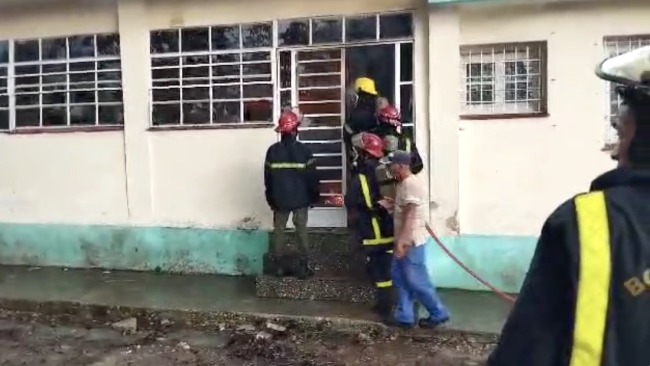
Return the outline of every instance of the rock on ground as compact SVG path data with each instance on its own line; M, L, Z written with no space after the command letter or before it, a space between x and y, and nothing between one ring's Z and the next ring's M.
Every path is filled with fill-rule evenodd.
M124 366L129 365L144 366L221 365L228 366L245 365L268 366L352 366L356 365L427 366L482 366L484 357L491 346L472 339L460 341L452 337L436 337L424 335L419 337L383 336L364 334L345 334L328 331L301 332L281 324L268 323L256 325L244 324L227 328L221 325L210 331L202 331L174 328L168 323L159 329L140 330L136 321L130 318L118 323L96 324L62 324L57 320L47 321L41 316L30 316L23 313L17 315L0 310L0 365L87 366Z

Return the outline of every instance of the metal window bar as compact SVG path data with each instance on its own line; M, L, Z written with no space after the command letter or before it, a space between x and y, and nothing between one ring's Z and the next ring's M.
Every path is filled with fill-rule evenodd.
M14 64L14 42L9 42L9 60L7 76L8 76L7 87L8 87L7 92L9 95L9 130L12 131L16 129L16 103L14 91L15 89L14 71L15 73Z
M117 91L122 90L121 79L99 82L100 73L115 72L121 72L121 68L104 69L99 70L98 66L99 62L108 61L121 61L121 56L99 56L96 40L98 35L92 35L94 42L93 57L71 58L69 37L65 37L65 59L53 60L43 60L42 47L43 39L38 39L39 49L39 61L15 62L14 56L15 44L14 40L9 42L9 56L10 60L8 74L8 86L10 109L10 129L33 128L33 126L18 127L16 119L17 111L22 110L38 110L38 127L54 128L63 128L71 126L71 108L77 106L92 106L94 110L94 126L98 126L100 122L100 115L99 110L101 106L117 106L122 105L124 101L114 102L99 102L99 91ZM44 108L55 108L64 107L66 116L66 126L43 126ZM87 81L71 82L70 75L92 73L94 77L93 88L71 88L78 83L92 83ZM81 102L73 103L70 99L70 92L92 92L95 98L94 102ZM44 105L44 94L61 93L66 94L65 103ZM24 95L38 95L38 105L17 105L16 97ZM39 66L39 72L16 75L16 67ZM43 83L43 76L56 76L65 74L65 82L57 83ZM93 70L71 71L70 65L93 62ZM18 87L16 83L17 78L37 77L39 80L37 84L22 84ZM65 65L65 71L55 72L43 72L42 67L48 65ZM55 87L63 85L63 89L53 90L45 90L45 87ZM27 88L37 88L39 91L23 91ZM83 126L92 126L87 123Z
M464 114L497 114L520 113L533 113L540 112L542 108L542 63L543 47L539 44L511 44L500 46L471 46L461 48L461 62L462 88L460 92L462 109Z

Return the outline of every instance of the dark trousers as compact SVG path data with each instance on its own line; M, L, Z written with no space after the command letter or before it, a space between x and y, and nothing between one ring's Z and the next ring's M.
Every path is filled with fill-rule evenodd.
M392 274L393 244L383 245L364 246L364 250L366 254L366 268L369 276L376 290L377 302L376 309L382 316L389 316L393 306L393 295Z
M298 253L301 258L306 258L308 254L308 236L307 232L308 212L309 208L305 207L290 211L275 211L273 214L273 232L270 245L270 251L274 256L279 257L288 254L288 252L286 237L286 227L290 214L296 231L298 243Z

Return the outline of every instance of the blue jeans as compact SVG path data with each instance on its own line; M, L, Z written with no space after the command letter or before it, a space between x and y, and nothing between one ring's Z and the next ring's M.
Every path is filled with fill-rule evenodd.
M429 321L436 323L441 323L447 321L451 315L442 303L432 282L428 274L425 262L425 245L418 245L410 248L405 256L400 259L394 258L392 265L393 284L397 291L397 305L394 315L396 321L405 324L413 324L418 321L417 316L414 312L414 303L416 299L425 307L429 314Z

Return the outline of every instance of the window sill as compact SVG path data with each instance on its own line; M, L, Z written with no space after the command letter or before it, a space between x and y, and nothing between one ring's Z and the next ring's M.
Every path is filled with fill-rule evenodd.
M18 128L13 130L3 131L3 133L8 134L16 135L25 134L53 134L66 133L89 132L97 132L118 131L122 131L124 128L124 126L110 125L112 126L77 126L55 127L34 127Z
M508 119L519 119L538 118L542 118L549 117L549 114L546 112L539 112L537 113L520 113L498 114L475 114L461 115L460 118L462 120L492 120L501 119L499 120Z
M148 128L148 131L152 132L165 131L175 131L198 130L215 130L238 129L253 129L268 128L272 128L276 125L273 123L234 123L230 124L223 124L201 125L171 125L153 126Z

